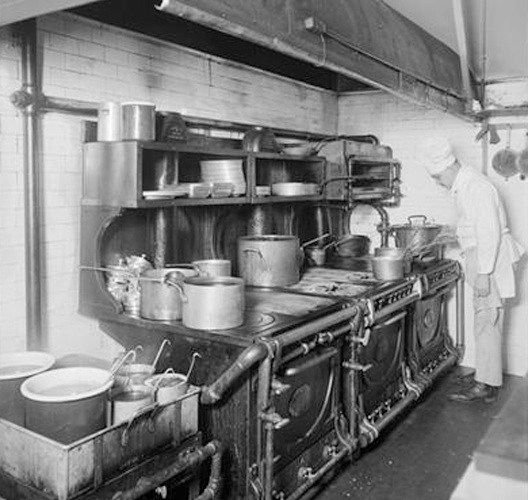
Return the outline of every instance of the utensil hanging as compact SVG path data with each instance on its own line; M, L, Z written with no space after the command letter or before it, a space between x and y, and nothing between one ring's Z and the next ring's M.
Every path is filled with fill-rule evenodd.
M152 363L152 368L155 370L160 357L165 346L170 346L171 344L170 340L166 339L164 339L160 346L156 355Z
M526 133L526 143L525 147L519 154L517 160L517 169L520 174L521 179L524 180L528 174L528 130Z
M518 173L517 160L517 153L511 149L510 145L511 143L511 125L508 128L508 135L506 148L500 150L495 153L492 159L492 166L495 171L506 179Z
M194 352L192 356L192 358L191 363L185 376L185 380L186 382L188 381L193 369L195 365L196 359L202 357L199 353L195 352Z

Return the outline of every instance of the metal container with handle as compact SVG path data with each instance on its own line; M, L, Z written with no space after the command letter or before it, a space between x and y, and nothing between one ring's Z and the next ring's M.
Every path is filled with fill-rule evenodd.
M426 215L414 215L408 217L408 223L404 224L389 226L390 234L394 237L395 241L396 247L405 249L410 254L432 244L441 232L443 227L438 224L428 223Z
M194 267L190 266L184 267L179 267L155 269L148 270L142 273L139 279L140 283L140 316L145 319L165 321L178 320L182 318L182 307L181 296L178 290L171 285L173 281L181 281L184 277L198 276L198 272Z
M174 283L175 287L181 290L183 308L182 321L183 325L189 328L204 330L220 330L234 328L244 324L245 298L245 288L243 279L234 277L211 277L200 276L184 278L182 285Z
M238 272L247 285L268 287L292 285L300 281L300 268L303 258L303 253L299 245L299 240L296 236L288 235L260 235L258 236L247 236L238 238Z

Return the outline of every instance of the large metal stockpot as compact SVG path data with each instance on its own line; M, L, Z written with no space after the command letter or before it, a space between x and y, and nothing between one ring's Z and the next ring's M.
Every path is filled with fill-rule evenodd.
M238 272L247 285L268 287L289 285L297 283L300 278L300 268L302 260L302 254L297 237L292 235L261 235L257 236L247 236L238 238Z
M144 271L139 278L141 290L140 293L140 316L145 319L167 321L182 319L182 303L180 291L174 286L174 282L180 281L186 277L198 276L198 271L191 266L189 268L181 267L154 269Z
M200 276L183 278L182 297L183 308L182 323L189 328L205 330L218 330L235 328L243 324L244 320L245 300L245 288L243 279L234 277L215 277Z

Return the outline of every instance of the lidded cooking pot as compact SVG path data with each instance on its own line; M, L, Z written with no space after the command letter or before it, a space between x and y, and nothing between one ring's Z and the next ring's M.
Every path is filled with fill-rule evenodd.
M406 249L409 253L419 252L433 243L442 230L442 226L438 224L428 223L425 215L414 215L408 217L408 223L397 225L393 225L389 227L390 234L394 237L395 241L396 247Z
M303 254L300 248L298 237L291 235L260 235L256 236L246 236L238 238L238 272L247 285L268 287L292 285L300 281L300 268L303 258Z

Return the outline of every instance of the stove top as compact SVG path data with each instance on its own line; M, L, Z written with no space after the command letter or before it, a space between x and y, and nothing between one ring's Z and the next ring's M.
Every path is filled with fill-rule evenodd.
M287 287L288 291L327 296L351 298L357 297L382 283L373 279L371 272L353 271L323 267L314 267L308 269L304 272L300 281L294 285Z

